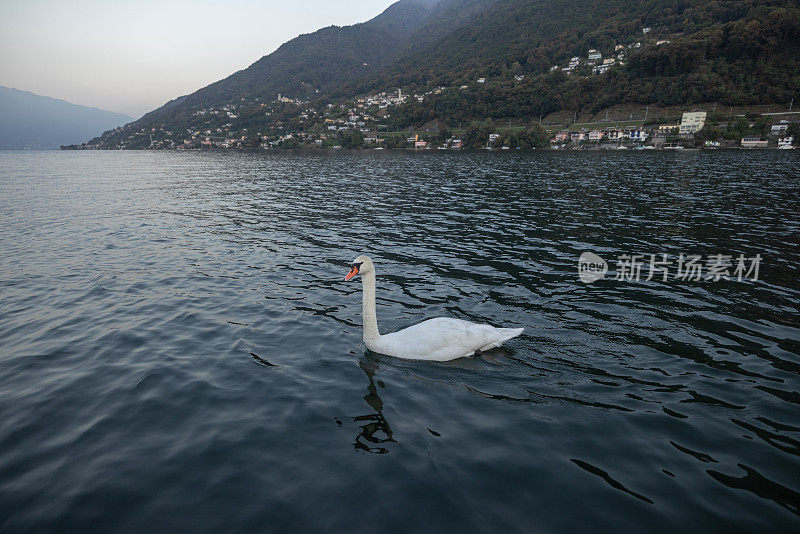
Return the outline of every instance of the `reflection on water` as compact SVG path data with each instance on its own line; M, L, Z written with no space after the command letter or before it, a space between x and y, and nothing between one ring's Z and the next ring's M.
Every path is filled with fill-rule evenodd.
M730 476L715 470L707 470L708 474L716 480L730 488L746 490L763 499L768 499L785 508L796 515L800 515L800 493L768 479L763 476L754 469L740 463L738 467L745 471L745 475L740 477Z
M375 373L378 369L378 364L364 360L360 360L359 365L366 375L369 381L367 392L364 399L374 412L352 418L359 425L361 432L357 435L353 445L356 450L380 454L384 454L390 452L386 445L395 442L390 426L383 413L383 403L376 387ZM379 379L376 384L380 387L385 387Z
M57 531L64 532L157 531L226 532L363 530L363 524L382 532L440 531L518 532L639 531L794 531L800 524L800 289L797 284L800 253L800 151L630 154L381 153L0 153L0 532ZM437 315L525 327L524 334L497 351L446 363L413 362L363 353L360 287L340 281L351 258L366 252L376 261L378 322L385 333ZM626 253L760 254L764 257L758 282L579 282L576 259L588 249L609 260Z
M652 500L642 495L628 489L619 482L612 478L607 472L581 460L575 459L571 459L571 461L583 469L601 478L613 488L626 493L649 504L654 504Z

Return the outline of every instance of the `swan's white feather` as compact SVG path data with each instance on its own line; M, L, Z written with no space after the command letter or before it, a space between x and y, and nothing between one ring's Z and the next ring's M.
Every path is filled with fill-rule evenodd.
M433 318L394 333L382 335L375 339L365 339L365 344L372 351L400 358L436 361L445 361L470 356L479 350L486 350L499 346L505 341L521 334L524 328L497 328L487 324L479 324L453 318Z

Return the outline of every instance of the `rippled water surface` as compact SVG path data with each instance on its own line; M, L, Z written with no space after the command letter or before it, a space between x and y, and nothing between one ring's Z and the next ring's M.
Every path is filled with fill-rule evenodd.
M373 153L260 154L76 152L0 153L0 531L123 532L418 532L447 529L455 532L702 531L794 530L800 527L800 272L800 154L782 152L445 154ZM362 252L372 256L378 269L378 318L383 332L439 315L526 329L504 349L447 363L405 361L366 353L361 338L360 284L341 281L351 260ZM613 261L621 254L762 254L759 281L602 281L586 286L578 280L577 258L586 249Z

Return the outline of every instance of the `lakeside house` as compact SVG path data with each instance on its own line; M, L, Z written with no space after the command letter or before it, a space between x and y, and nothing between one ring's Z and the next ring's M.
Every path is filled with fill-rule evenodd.
M702 129L705 123L707 113L702 111L698 111L696 112L689 112L683 113L681 123L679 127L679 135L690 135L696 133Z
M778 144L777 148L780 149L794 149L793 145L794 139L793 135L788 137L785 137L778 140Z
M605 135L604 131L598 130L591 130L588 135L588 139L591 141L600 141Z
M588 136L587 132L585 130L581 130L579 131L571 132L570 136L570 140L574 143L577 143L586 140Z
M635 128L628 131L628 138L633 142L642 142L646 141L649 136L649 132L643 128Z
M754 136L749 136L742 138L740 143L742 148L766 148L768 144L768 140L761 140L761 138L758 134Z
M788 129L788 121L782 120L778 124L774 124L771 126L770 135L778 135L785 134Z
M565 142L569 139L570 133L568 130L563 130L556 133L553 142L557 143L561 142Z

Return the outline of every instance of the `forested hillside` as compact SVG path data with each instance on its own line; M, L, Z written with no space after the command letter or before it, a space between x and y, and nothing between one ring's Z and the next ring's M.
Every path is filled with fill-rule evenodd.
M508 104L529 106L531 114L560 109L578 109L588 105L598 107L624 102L671 105L683 103L720 101L730 104L787 102L800 91L800 8L795 1L614 0L578 2L571 0L495 0L490 14L479 16L436 41L408 53L383 72L342 88L343 93L397 86L459 85L483 76L499 82L511 80L517 75L526 75L527 82L497 87L483 95L462 95L465 105L492 106L477 113L499 116L516 116L503 108ZM643 46L630 52L624 66L599 77L574 77L556 72L547 77L552 66L563 65L573 56L586 56L588 49L596 49L608 56L616 45L642 42ZM669 41L656 46L659 40Z

